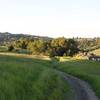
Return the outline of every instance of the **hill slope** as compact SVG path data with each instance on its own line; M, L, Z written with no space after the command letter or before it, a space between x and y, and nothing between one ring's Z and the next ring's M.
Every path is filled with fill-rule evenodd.
M90 52L91 53L92 53L96 55L100 56L100 49L97 49Z
M15 40L17 40L21 38L27 38L36 39L37 38L47 40L52 39L48 37L38 36L33 35L19 34L14 34L6 32L4 33L0 33L0 44L2 44L4 42L9 42Z

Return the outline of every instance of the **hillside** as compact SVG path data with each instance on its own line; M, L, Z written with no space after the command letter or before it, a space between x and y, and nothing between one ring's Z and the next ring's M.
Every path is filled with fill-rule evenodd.
M90 52L91 53L92 53L96 55L100 56L100 49L97 49Z
M14 34L6 32L4 33L0 33L0 44L3 44L5 42L10 42L14 40L17 40L21 38L25 38L38 39L48 40L52 38L40 36L31 35L27 34L28 35L24 34Z

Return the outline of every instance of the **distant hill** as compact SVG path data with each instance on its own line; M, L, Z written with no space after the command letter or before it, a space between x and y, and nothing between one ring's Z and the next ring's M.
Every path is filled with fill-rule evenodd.
M17 34L7 33L9 32L1 33L0 31L0 44L3 44L5 42L9 42L20 39L21 38L25 38L38 39L48 40L53 39L49 37L37 36L33 35L21 34Z

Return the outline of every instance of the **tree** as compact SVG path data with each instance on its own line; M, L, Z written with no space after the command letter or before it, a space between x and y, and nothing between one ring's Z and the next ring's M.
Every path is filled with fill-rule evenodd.
M77 43L74 39L67 39L63 37L59 38L53 39L52 40L36 39L32 40L34 39L19 38L21 39L15 41L13 44L14 48L27 49L30 53L34 54L43 55L49 55L51 57L57 56L61 56L65 55L72 56L76 53L78 52Z
M64 56L62 55L66 52L67 46L67 40L63 37L61 38L53 39L51 42L51 47L54 48L55 48L56 56Z
M14 50L14 46L13 45L9 45L11 46L8 46L8 51L13 51Z
M77 42L75 40L71 39L70 38L67 42L67 46L68 44L67 49L66 55L67 54L69 56L73 56L75 54L79 51Z
M45 41L40 39L38 40L34 40L34 42L30 42L28 45L28 51L29 49L32 53L33 54L45 54L48 48L48 43Z

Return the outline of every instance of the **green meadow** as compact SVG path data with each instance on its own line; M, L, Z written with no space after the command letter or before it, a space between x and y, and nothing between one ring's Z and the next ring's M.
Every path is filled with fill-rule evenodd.
M51 68L51 61L47 61L28 58L23 57L11 56L6 56L0 55L0 100L66 100L67 97L68 99L69 100L73 100L71 99L72 95L70 87L64 79L56 71Z
M78 60L72 59L62 62L59 61L59 59L46 60L42 60L33 58L28 58L24 56L16 56L0 55L0 100L67 100L73 100L73 92L70 86L59 73L59 71L61 71L70 74L88 82L93 90L95 91L96 95L100 97L100 64L99 62L84 60Z

